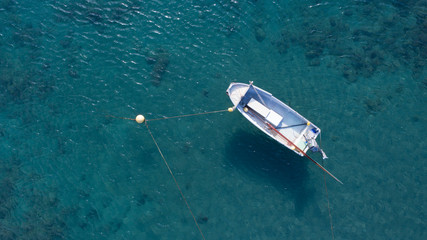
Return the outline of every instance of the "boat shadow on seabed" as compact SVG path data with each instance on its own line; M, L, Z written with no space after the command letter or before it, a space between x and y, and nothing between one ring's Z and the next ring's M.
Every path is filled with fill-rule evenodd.
M307 163L304 159L284 147L275 141L261 134L252 133L247 131L237 131L231 138L226 151L228 158L232 165L243 172L249 177L258 181L264 181L277 188L280 192L289 194L293 199L295 206L295 214L298 215L302 213L307 203L313 196L313 190L309 187L307 182L308 178Z

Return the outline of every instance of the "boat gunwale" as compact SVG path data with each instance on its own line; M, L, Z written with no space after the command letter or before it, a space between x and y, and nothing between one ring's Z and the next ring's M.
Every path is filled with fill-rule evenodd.
M249 91L251 86L255 89L255 92L257 92L258 98L261 98L261 94L269 97L268 102L276 103L276 106L272 107L264 103L263 105L268 108L274 111L279 112L283 112L283 110L279 111L277 109L278 107L284 109L289 112L294 116L304 121L313 128L318 131L312 135L311 139L315 140L321 131L317 126L313 124L304 117L289 106L280 100L275 97L270 93L252 84L238 83L232 82L227 90L227 93L235 106L234 107L238 109L240 113L259 129L269 136L299 155L303 157L303 154L291 146L298 143L292 141L299 139L303 135L306 127L302 128L304 130L296 131L293 126L289 129L292 129L294 133L298 133L298 136L294 136L287 138L293 143L290 144L278 134L274 134L269 128L265 118L261 118L261 116L254 116L258 113L251 109L252 114L244 111L244 107L240 104L243 98L247 95ZM248 87L244 95L240 96L240 100L237 104L233 101L232 97L233 93L233 87ZM280 129L275 129L285 136L290 134ZM306 144L303 150L305 154L310 147ZM279 115L283 117L283 122L286 122L287 117L279 113ZM256 100L261 100L254 97L252 97ZM289 138L295 138L293 140Z

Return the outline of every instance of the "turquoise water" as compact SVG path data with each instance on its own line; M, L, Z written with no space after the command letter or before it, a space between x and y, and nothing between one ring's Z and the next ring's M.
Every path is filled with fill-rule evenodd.
M323 173L313 164L266 137L237 112L151 122L149 126L177 179L206 239L333 239L413 239L427 239L425 142L427 79L427 6L426 1L239 1L78 1L30 1L2 0L0 7L0 239L202 239L185 204L144 125L105 116L110 115L133 118L139 113L151 118L226 109L232 103L224 93L230 82L253 82L291 106L322 129L322 146L330 158L323 164L342 181L343 186L326 176L326 181L334 230L332 236Z

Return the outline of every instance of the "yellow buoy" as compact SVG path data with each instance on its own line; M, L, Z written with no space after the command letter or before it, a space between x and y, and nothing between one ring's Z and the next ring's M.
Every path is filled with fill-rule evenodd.
M137 115L135 119L136 122L139 123L143 123L145 121L145 117L142 115Z
M245 106L243 110L245 111L243 112L248 112L248 108L246 107Z
M308 126L312 123L309 122L307 122L307 126Z
M234 110L231 106L229 109L228 107L228 112L233 112Z

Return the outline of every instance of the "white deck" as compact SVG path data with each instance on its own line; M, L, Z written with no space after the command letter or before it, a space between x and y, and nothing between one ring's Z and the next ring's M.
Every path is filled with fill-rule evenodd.
M270 109L269 109L256 100L252 98L247 105L248 106L253 110L259 114L263 117L269 122L276 127L277 127L283 119L284 118L274 111Z

